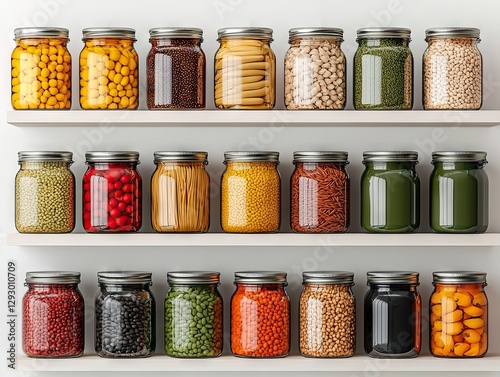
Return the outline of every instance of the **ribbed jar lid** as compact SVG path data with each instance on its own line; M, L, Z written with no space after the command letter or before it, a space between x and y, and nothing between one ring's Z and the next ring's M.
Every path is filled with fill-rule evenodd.
M220 284L220 273L212 271L176 271L172 272L167 272L167 282L170 284L190 284L194 285L209 284Z
M189 27L156 27L158 28L153 28L149 30L150 38L174 38L197 39L202 39L203 35L203 30L199 28Z
M272 162L279 162L279 152L273 151L229 151L224 153L225 161L251 161Z
M80 284L80 272L68 271L35 271L33 272L26 272L26 283L29 284Z
M191 162L207 162L208 152L194 151L158 151L154 153L154 162L170 161Z
M487 163L486 157L487 153L483 151L437 151L432 153L432 162L478 162Z
M139 152L135 151L90 151L85 153L86 162L139 162Z
M319 284L345 284L354 285L354 273L346 271L306 271L302 273L302 275L304 284L308 283Z
M450 283L454 284L467 283L486 283L486 277L487 273L483 272L475 271L438 271L433 273L433 283Z
M349 163L348 158L348 152L342 151L298 151L293 153L293 162L332 162Z
M272 41L273 29L264 27L229 27L225 28L218 29L218 39L225 38L237 38L242 37L247 38L268 39Z
M148 272L140 271L105 271L101 272L98 272L98 283L113 284L142 284L151 283L152 277L152 273Z
M367 283L370 284L419 284L419 273L410 271L372 271L367 273Z
M372 161L387 162L418 162L418 152L414 151L367 151L363 153L363 161L374 162Z
M135 41L135 29L131 28L123 27L93 27L91 28L86 28L82 30L83 40L95 38L120 38L131 39Z
M68 151L19 151L18 154L18 161L21 162L68 162L72 163L73 153Z
M344 33L343 29L339 28L327 27L300 27L296 28L289 29L289 38L306 37L328 37L343 38L343 33Z
M235 272L235 284L239 283L256 284L287 284L287 273L280 271L242 271L238 272Z
M437 27L435 28L428 28L425 32L427 38L445 38L449 37L454 38L452 37L461 38L480 38L480 29L471 27Z
M411 30L407 28L395 27L370 27L366 28L362 28L357 30L357 35L358 39L383 38L402 38L409 39L411 35Z
M53 27L23 27L14 29L15 39L30 38L30 37L35 38L67 38L69 37L69 30L65 28Z

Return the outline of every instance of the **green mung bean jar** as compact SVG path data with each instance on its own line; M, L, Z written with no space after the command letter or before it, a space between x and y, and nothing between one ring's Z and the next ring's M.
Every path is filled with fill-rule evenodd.
M223 346L223 330L222 326L223 312L223 301L218 289L220 282L220 273L208 271L178 271L167 273L167 280L171 288L165 297L165 348L167 355L182 358L193 358L216 357L221 355Z
M483 168L487 162L486 157L486 152L470 151L449 151L447 152L432 152L432 162L434 166L430 181L430 221L431 227L435 232L452 233L484 233L488 226L488 177Z

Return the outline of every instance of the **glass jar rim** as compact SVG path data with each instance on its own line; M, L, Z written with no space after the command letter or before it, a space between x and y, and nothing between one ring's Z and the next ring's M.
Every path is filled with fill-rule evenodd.
M235 279L233 284L240 284L238 283L247 284L287 284L287 273L282 271L239 271L234 273Z
M73 163L72 156L73 158L73 153L68 151L19 151L18 154L18 162L64 162Z
M436 27L434 28L430 28L425 31L427 41L427 38L474 38L479 40L480 34L480 29L472 27Z
M192 285L215 284L220 284L220 273L215 271L173 271L167 273L167 282L170 284L188 284Z
M79 284L81 280L80 279L81 273L73 271L32 271L26 273L26 284Z
M451 283L459 284L462 283L479 283L486 284L486 277L487 273L479 271L437 271L433 273L433 284L444 283L442 284Z
M483 151L437 151L432 153L432 163L437 162L477 162L485 164L489 162L486 159L487 153Z
M150 39L165 38L169 38L192 39L201 39L203 42L203 31L201 28L189 27L158 27L149 29Z
M412 271L371 271L367 273L367 284L406 284L419 285L419 273Z
M201 162L208 163L208 152L200 151L157 151L153 153L155 163L160 162L170 161L175 162Z
M348 152L342 151L297 151L293 153L293 162L336 162L349 164L348 157Z
M293 28L289 30L289 39L305 37L320 37L333 38L337 38L343 41L343 36L344 30L340 28L328 27L296 27L298 28Z
M361 28L357 30L357 36L358 40L360 39L389 38L394 39L392 38L397 38L406 39L410 40L411 35L411 31L409 28L395 27L369 27L365 28Z
M69 42L69 31L67 28L53 27L23 27L21 28L17 28L14 30L15 40L27 38L66 38Z
M135 35L136 31L135 29L126 27L90 27L82 30L82 40L85 41L90 39L99 38L116 38L129 39L133 41L136 41Z
M345 284L354 285L354 273L347 271L304 271L302 274L303 280L303 284Z
M92 162L135 162L139 163L139 152L135 151L89 151L85 153L85 158L87 163Z
M226 27L218 30L218 40L225 38L247 38L266 39L272 42L273 29L265 27Z

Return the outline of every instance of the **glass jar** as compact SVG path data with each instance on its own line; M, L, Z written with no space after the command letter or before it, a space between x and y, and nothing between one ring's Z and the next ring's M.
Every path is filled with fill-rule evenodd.
M215 88L214 98L216 107L220 109L272 109L275 104L275 81L276 59L270 46L273 30L268 28L254 27L239 27L218 29L218 39L220 46L215 55Z
M147 103L148 109L205 109L205 82L206 60L205 55L201 47L203 31L197 28L162 27L150 29L150 42L152 46L147 58Z
M484 290L486 283L486 273L473 271L442 271L433 273L433 280L434 290L430 299L430 351L433 356L449 358L465 358L482 357L486 354L488 347L488 300Z
M15 221L16 229L21 233L70 233L75 227L75 178L70 168L72 162L72 152L62 151L23 151L18 153L18 160L20 167L15 179Z
M83 40L85 45L80 54L80 105L83 110L94 109L138 109L139 83L138 56L133 45L135 41L135 30L130 28L98 27L83 29Z
M328 233L345 232L349 229L350 221L350 183L349 176L345 168L348 163L348 152L322 152L294 152L293 161L295 168L291 178L291 201L290 214L292 231L307 233Z
M435 232L452 233L484 233L488 226L488 177L483 168L487 164L486 152L460 152L432 152L432 161L434 167L430 181L430 225Z
M476 110L481 108L482 102L482 56L476 45L480 42L480 30L475 28L451 27L426 29L426 39L428 46L423 56L423 109L437 109L441 110L464 109Z
M77 357L82 355L84 351L85 306L83 296L77 287L80 282L80 273L64 271L46 271L42 272L26 272L26 283L28 290L23 298L22 343L23 350L28 357L45 358Z
M411 110L413 106L413 56L409 47L411 30L405 28L376 27L372 28L365 28L357 30L357 41L359 45L354 57L354 109L359 110Z
M289 31L289 40L290 46L285 58L285 105L287 109L344 109L346 100L346 58L340 47L343 40L343 30L336 28L294 28Z
M88 232L134 232L140 230L142 223L142 179L137 169L139 163L139 152L131 151L110 152L98 151L92 151L85 154L88 169L83 177L83 221L84 229Z
M370 288L366 294L364 301L364 349L368 356L378 358L411 358L419 355L421 348L421 299L417 290L419 273L415 272L397 271L367 272L367 281Z
M220 273L207 271L179 271L166 274L170 289L165 298L165 348L167 355L182 358L199 358L220 356L223 348L223 301L218 289L220 282Z
M236 290L231 299L231 351L235 356L255 358L278 357L287 356L290 350L290 300L284 288L287 284L285 272L275 271L247 271L243 272L235 272L235 280Z
M378 233L408 233L417 231L420 223L420 182L415 167L418 162L418 153L413 151L380 151L374 152L363 152L363 162L365 169L361 178L361 224L364 231Z
M69 30L64 28L44 27L26 27L14 29L16 46L11 55L11 87L12 91L11 102L14 110L63 109L71 109L71 56L67 48L67 44L69 40Z
M98 272L98 281L100 289L95 298L95 352L102 357L119 357L123 358L148 357L154 354L156 347L155 312L155 299L149 288L152 284L151 279L152 274L148 272L130 271L110 272Z
M300 297L299 316L299 346L300 352L303 356L320 358L349 357L354 355L356 343L356 315L355 298L351 288L354 284L352 272L336 271L317 271L313 272L302 272L304 288Z
M221 191L221 222L222 228L225 232L240 233L255 233L278 232L280 225L280 194L281 180L277 168L279 161L279 152L256 151L238 152L228 152L224 153L226 168L222 176Z
M208 163L207 158L208 152L154 152L154 161L157 166L151 181L151 216L153 229L158 232L207 232L210 224L210 179L205 167Z

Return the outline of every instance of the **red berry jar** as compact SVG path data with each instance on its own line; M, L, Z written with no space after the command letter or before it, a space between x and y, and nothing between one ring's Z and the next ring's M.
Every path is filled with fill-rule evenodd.
M134 151L118 152L91 151L86 153L86 161L88 168L83 178L83 228L88 232L134 232L140 230L142 223L142 179L137 169L139 162L139 153Z
M26 277L26 283L28 290L23 299L23 350L29 357L44 358L73 357L81 356L84 351L84 300L78 288L80 281L80 272L51 271L49 272L27 272Z

